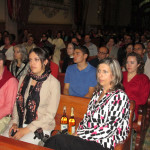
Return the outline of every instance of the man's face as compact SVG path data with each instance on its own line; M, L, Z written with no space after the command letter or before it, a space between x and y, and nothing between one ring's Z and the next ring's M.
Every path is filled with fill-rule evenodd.
M75 49L73 56L74 60L74 63L78 63L76 64L80 63L85 62L87 57L87 54L85 54L79 49Z
M134 47L134 52L138 54L142 57L143 57L144 51L144 50L141 44L135 44Z
M86 35L84 39L85 43L89 43L91 40L89 35Z
M124 41L125 39L125 44L128 44L132 42L131 37L127 35L126 34Z
M107 48L103 47L100 47L98 51L98 57L100 60L105 58L108 57L109 54L107 52Z

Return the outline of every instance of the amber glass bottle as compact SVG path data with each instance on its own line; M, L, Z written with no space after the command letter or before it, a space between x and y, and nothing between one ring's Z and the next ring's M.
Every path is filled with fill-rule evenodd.
M64 106L63 109L63 114L61 118L61 131L68 128L68 119L66 115L66 106Z
M71 135L75 133L75 123L74 112L74 108L72 106L71 111L71 117L69 118L68 129L69 134L71 134Z

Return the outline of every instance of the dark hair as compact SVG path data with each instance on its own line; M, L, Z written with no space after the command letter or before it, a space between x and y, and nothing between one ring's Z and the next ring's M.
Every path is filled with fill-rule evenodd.
M3 65L5 65L6 61L6 57L4 53L2 52L0 52L0 60L3 60Z
M143 43L139 42L138 42L134 44L134 46L137 45L141 45L144 50L145 48L145 47Z
M127 61L127 58L130 56L136 57L137 64L139 64L139 67L137 69L137 74L140 74L144 72L144 62L141 56L138 54L134 52L132 52L127 55L125 65Z
M45 70L50 70L49 57L48 52L45 50L39 47L35 47L37 48L33 48L29 53L29 56L33 51L37 56L38 54L38 58L39 57L42 64L43 66L44 61L47 60L48 60L48 62L46 66L45 65Z
M54 54L54 48L53 47L45 46L41 48L46 51L48 55L48 57L51 56L55 55Z
M107 57L108 58L105 58L101 60L100 61L100 62L97 67L97 75L98 73L98 69L100 64L106 64L110 67L112 74L114 77L113 81L111 81L112 86L113 87L109 90L112 91L119 89L124 89L122 83L121 84L122 78L122 73L121 68L118 61L115 59ZM100 84L98 80L98 77L97 79L97 84L96 89L97 93L98 91L103 89L103 88Z
M109 42L110 39L113 39L114 40L114 44L117 44L117 39L115 37L111 36L111 38L110 36L107 42Z
M87 62L89 55L89 51L87 47L85 46L76 46L75 49L78 49L82 51L84 53L82 54L87 54L88 55L86 59Z
M11 45L13 42L13 37L10 35L6 35L4 38L5 41L5 38L8 38L10 42Z

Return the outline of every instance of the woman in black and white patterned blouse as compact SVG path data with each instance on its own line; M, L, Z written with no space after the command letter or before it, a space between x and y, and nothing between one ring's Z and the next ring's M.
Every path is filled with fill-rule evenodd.
M122 73L118 61L114 59L110 58L106 58L101 61L97 68L97 79L98 83L96 89L90 102L87 109L87 112L84 116L83 120L81 121L77 130L77 136L65 135L57 135L51 138L46 142L45 146L56 149L62 149L60 150L68 149L72 150L79 149L77 150L84 149L89 150L93 149L96 150L111 149L113 150L116 144L126 139L128 135L129 131L129 113L130 115L129 109L130 105L129 100L127 96L122 89L123 89L121 82L122 78ZM56 140L54 145L53 140Z

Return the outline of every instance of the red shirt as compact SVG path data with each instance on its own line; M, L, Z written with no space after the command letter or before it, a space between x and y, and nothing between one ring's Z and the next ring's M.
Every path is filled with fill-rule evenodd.
M18 82L16 78L12 77L7 81L6 81L4 85L0 88L0 119L1 119L7 115L10 114L12 114L13 109L15 100L16 100L16 98L18 87ZM0 80L3 80L3 76L4 75L0 76Z
M135 109L136 120L138 116L138 106L140 105L144 105L147 101L149 95L150 89L150 81L148 77L146 75L142 74L136 74L128 83L127 78L127 76L128 72L127 71L123 72L123 83L125 90L125 91L128 96L130 100L134 100L136 102Z
M51 73L56 79L58 77L59 67L57 64L51 61L50 60L50 65Z

